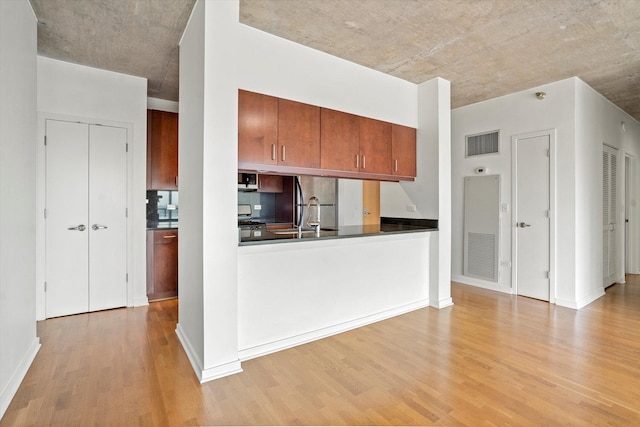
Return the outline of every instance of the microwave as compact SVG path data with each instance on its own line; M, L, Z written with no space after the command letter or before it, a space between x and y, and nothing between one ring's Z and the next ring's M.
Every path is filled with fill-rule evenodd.
M256 191L258 188L258 178L257 173L238 173L238 190L249 191Z

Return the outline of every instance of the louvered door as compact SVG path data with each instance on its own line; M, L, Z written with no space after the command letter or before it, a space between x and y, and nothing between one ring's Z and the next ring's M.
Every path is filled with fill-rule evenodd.
M604 144L603 149L602 165L603 169L602 183L603 197L603 283L605 287L615 283L618 275L617 267L618 263L617 248L617 206L618 202L617 191L617 160L618 150Z

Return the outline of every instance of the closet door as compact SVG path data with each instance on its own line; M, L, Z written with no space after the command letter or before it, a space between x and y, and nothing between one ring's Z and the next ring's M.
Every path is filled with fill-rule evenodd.
M126 205L127 186L126 129L113 127L91 125L89 131L89 254L89 311L126 306L126 288L127 273L126 262L127 246L126 235L127 219Z
M603 284L605 287L615 283L618 277L617 264L618 266L617 247L617 205L618 201L617 194L617 158L618 150L614 148L604 145L602 162L603 166L603 175L602 179L603 185Z
M126 129L120 128L54 120L46 120L46 197L45 242L46 317L52 317L125 306L127 285L126 268L127 243L126 238L127 221L126 217L127 177Z
M88 311L89 279L88 249L88 175L88 146L89 126L86 124L46 120L46 224L45 237L46 317L53 317L84 312Z

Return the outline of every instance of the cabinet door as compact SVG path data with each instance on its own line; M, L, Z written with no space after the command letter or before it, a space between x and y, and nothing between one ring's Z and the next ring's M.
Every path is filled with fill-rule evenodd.
M238 99L238 163L277 164L276 156L278 131L278 99L270 96L239 90Z
M153 240L152 245L148 238L147 247L152 246L152 256L147 258L151 265L148 264L148 274L147 287L147 291L149 300L155 300L176 297L178 294L178 230L156 230L152 232Z
M366 173L391 174L392 167L391 166L391 123L381 121L364 117L360 117L360 171Z
M148 189L163 190L178 190L178 114L174 113L155 110L151 110L148 114L148 146L147 185Z
M355 172L359 171L359 164L360 130L359 117L355 115L338 111L323 108L321 111L321 168L329 170L351 171Z
M320 107L310 105L288 100L279 99L278 114L278 165L313 168L320 168Z
M283 177L278 175L272 175L258 174L258 192L271 193L281 193L283 190Z
M392 149L393 169L392 173L395 175L416 177L416 129L400 125L392 124Z

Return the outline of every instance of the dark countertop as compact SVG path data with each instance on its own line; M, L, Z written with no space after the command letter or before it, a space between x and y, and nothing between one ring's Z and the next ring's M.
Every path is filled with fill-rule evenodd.
M147 223L147 230L163 230L178 229L178 222L176 221L170 221L166 222L152 223Z
M347 226L329 229L321 229L320 236L316 236L315 232L311 231L305 232L299 237L297 232L284 230L261 231L257 236L255 232L251 232L250 236L241 236L239 244L241 246L260 244L268 244L285 242L319 240L336 239L382 235L408 233L437 231L437 221L431 220L422 220L423 222L412 222L408 224L398 221L386 221L383 219L381 225L355 226Z

